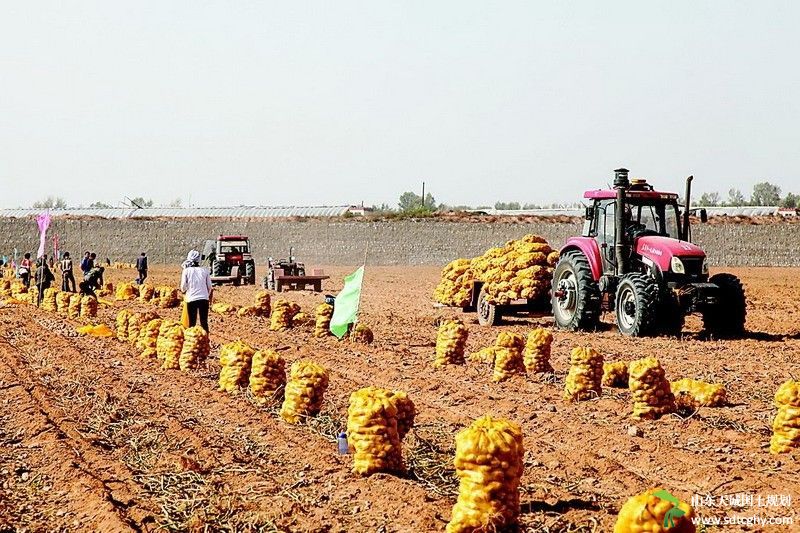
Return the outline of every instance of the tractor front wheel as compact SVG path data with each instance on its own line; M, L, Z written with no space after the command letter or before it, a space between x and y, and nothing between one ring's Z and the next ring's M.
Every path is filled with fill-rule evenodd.
M562 329L573 330L587 330L596 329L599 321L601 306L601 296L598 285L594 280L588 260L580 251L573 250L563 253L553 273L552 288L552 309L556 326Z
M746 313L746 298L744 289L740 280L732 274L720 273L710 277L709 282L718 286L718 296L716 305L711 306L703 310L703 319L704 329L709 333L717 337L737 337L743 335L745 331Z
M654 332L657 317L659 288L655 280L646 274L632 273L621 276L617 289L615 301L617 323L619 331L626 336L640 337L649 335Z

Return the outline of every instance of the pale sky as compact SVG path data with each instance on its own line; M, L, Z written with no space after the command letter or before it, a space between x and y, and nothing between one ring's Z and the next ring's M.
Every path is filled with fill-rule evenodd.
M218 1L119 1L23 2L3 0L0 18L0 207L26 206L47 195L62 196L72 205L103 201L117 206L125 196L145 196L163 204L177 197L196 205L308 205L395 202L403 190L418 190L422 180L440 203L478 205L503 200L537 203L576 201L585 189L605 186L619 164L667 189L682 189L683 177L692 173L697 193L738 187L748 196L754 182L766 180L800 193L800 2L786 1L551 1L330 1L326 2Z

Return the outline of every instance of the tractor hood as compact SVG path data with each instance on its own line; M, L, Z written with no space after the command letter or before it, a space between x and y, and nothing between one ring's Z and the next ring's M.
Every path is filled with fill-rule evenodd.
M669 270L671 260L673 256L684 257L690 257L705 258L705 253L701 248L689 242L661 236L645 236L637 239L635 247L636 253L651 260L664 271Z

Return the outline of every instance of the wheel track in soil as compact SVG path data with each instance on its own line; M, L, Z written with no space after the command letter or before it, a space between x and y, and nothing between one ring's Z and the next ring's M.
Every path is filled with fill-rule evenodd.
M283 425L259 409L255 413L239 414L241 397L196 387L196 380L213 383L210 378L176 372L172 377L177 381L182 393L178 399L149 392L159 389L157 382L155 387L138 387L145 392L139 406L156 405L176 418L168 421L166 434L176 440L189 438L194 444L191 448L200 451L198 458L203 464L220 465L238 464L244 459L234 451L240 443L230 439L228 434L216 427L207 425L201 426L214 435L212 440L217 440L210 452L206 446L209 437L196 432L185 419L180 420L180 413L188 412L184 400L188 399L194 407L203 404L218 421L234 414L234 426L255 435L267 428L277 437L269 441L270 456L277 457L286 469L296 473L307 470L309 456L297 454L297 449L306 449L310 432L307 428ZM129 345L121 343L115 339L101 339L89 337L74 338L53 332L46 344L49 349L56 349L62 358L80 360L84 352L98 352L98 343L109 348L100 353L113 353L122 349L129 360L133 359L138 363L143 361L133 356ZM111 397L126 397L127 391L135 389L140 385L139 376L132 377L125 373L115 372L116 376L107 371L102 371L92 376L97 387L110 392ZM138 493L141 500L141 493L131 471L121 463L112 459L103 462L103 468L116 470L115 482L124 484L115 490L125 492L127 501L132 502L138 500L132 495ZM165 373L150 365L142 365L142 371L155 381L164 382ZM99 455L80 433L73 429L69 438L95 454ZM257 483L266 484L278 490L275 482L269 480L275 476L266 476ZM16 345L16 350L29 358L35 354ZM36 385L44 402L50 403L42 386ZM157 415L143 407L138 413ZM330 477L331 465L322 469ZM80 346L90 341L92 346ZM297 480L286 480L288 485ZM339 467L334 469L341 471L341 461ZM51 407L53 413L58 408ZM79 344L73 347L72 342Z

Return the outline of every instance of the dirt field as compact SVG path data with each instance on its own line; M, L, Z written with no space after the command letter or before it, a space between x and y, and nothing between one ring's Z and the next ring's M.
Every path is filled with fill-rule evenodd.
M438 279L438 268L372 268L366 271L362 321L374 329L376 340L371 347L311 337L309 327L284 333L269 332L267 319L211 316L212 353L208 369L195 373L160 370L155 362L139 360L133 348L116 340L74 336L78 323L28 306L0 306L0 531L400 531L443 531L457 492L452 466L455 432L486 412L519 421L525 434L526 459L522 493L522 526L532 531L611 531L618 510L629 496L659 485L685 500L696 494L789 495L792 506L733 510L726 508L697 509L701 516L751 515L800 517L796 510L800 495L800 475L795 458L767 453L775 389L788 377L800 378L800 269L733 269L744 281L749 297L747 339L721 342L701 339L698 319L688 320L685 338L627 339L610 329L596 334L555 333L552 362L557 374L553 384L517 377L501 384L490 382L491 369L474 363L437 370L431 367L438 316L461 315L460 311L433 309L430 295ZM644 436L629 437L631 405L627 390L605 389L600 399L571 404L561 400L569 350L579 344L602 350L608 362L657 355L671 380L690 377L725 383L732 406L637 423ZM331 379L322 415L308 425L293 426L283 423L272 408L256 406L245 394L232 396L216 391L218 345L239 338L257 347L279 348L287 362L308 357L330 369ZM376 475L362 480L350 473L350 457L336 454L335 434L343 429L349 393L368 384L407 391L418 409L416 428L403 442L409 476ZM469 351L491 344L499 329L483 329L469 317ZM215 301L251 304L254 287L217 289ZM118 309L151 307L139 302L116 302L114 307L101 307L99 319L111 325ZM797 531L799 526L725 527L708 531ZM304 292L285 296L310 311L322 295ZM550 321L519 319L503 327L520 333ZM178 268L154 271L150 282L177 282ZM335 268L325 292L338 292L345 269ZM114 282L135 277L131 270L115 270L109 277ZM178 309L161 313L178 319Z

